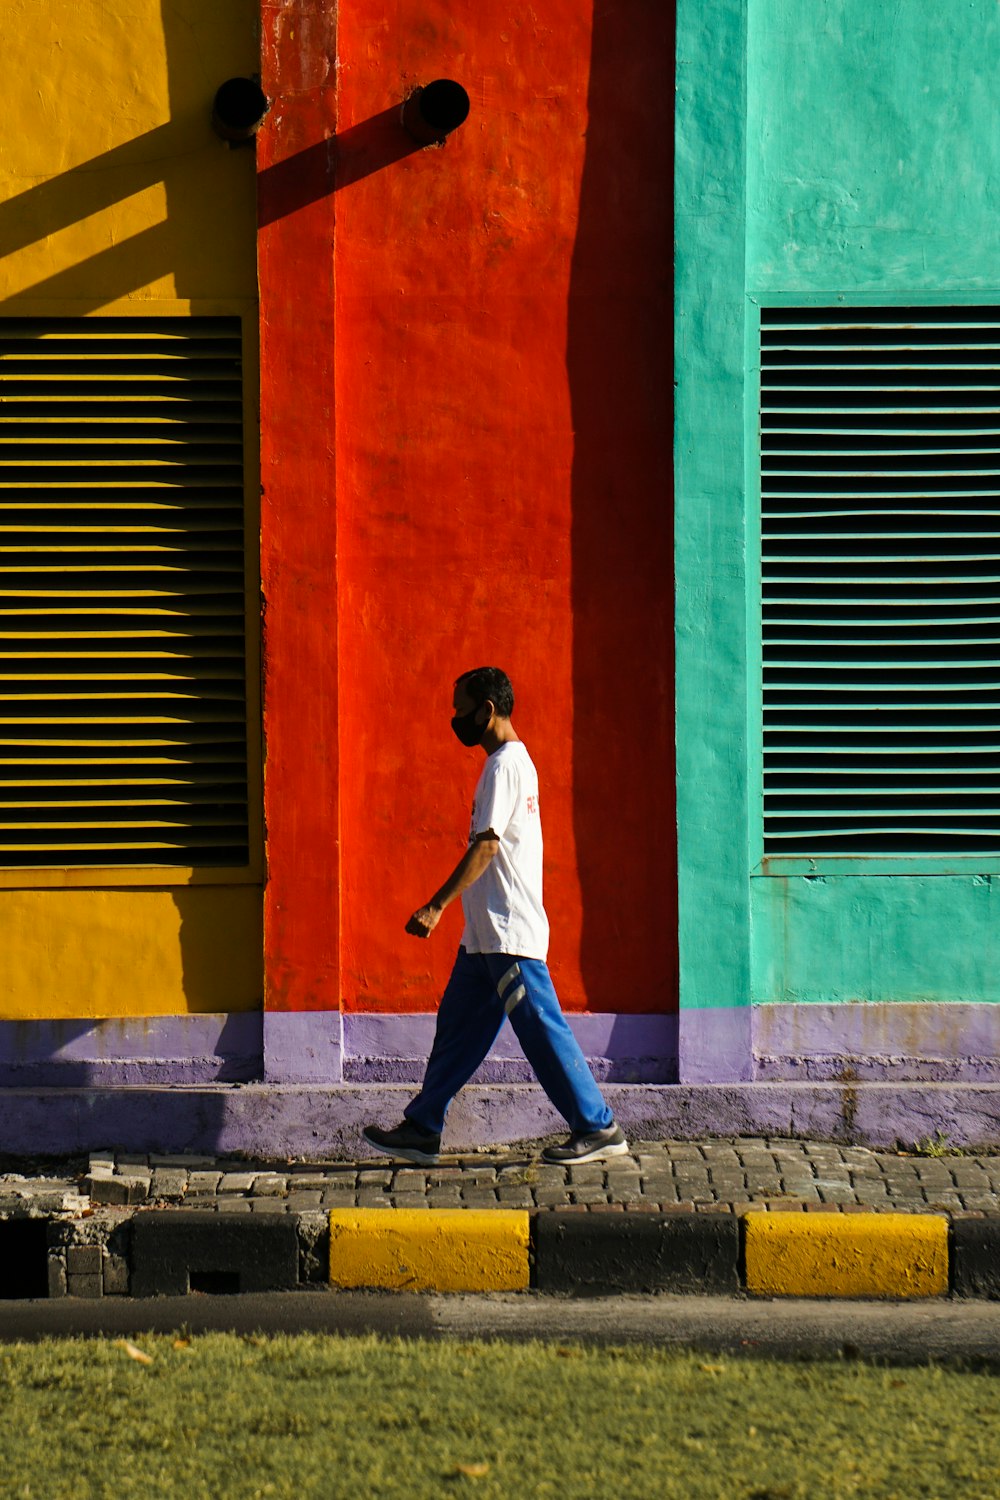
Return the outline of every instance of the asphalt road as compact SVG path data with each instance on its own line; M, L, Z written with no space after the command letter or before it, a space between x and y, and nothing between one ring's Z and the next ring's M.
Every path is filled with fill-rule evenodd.
M31 1340L49 1336L138 1335L145 1332L232 1330L243 1333L311 1332L456 1339L490 1338L681 1346L741 1355L770 1354L785 1358L828 1356L920 1363L930 1359L975 1361L1000 1368L1000 1304L976 1300L938 1299L907 1303L776 1300L661 1295L571 1299L533 1294L457 1295L340 1292L322 1289L258 1295L134 1299L0 1301L0 1341Z

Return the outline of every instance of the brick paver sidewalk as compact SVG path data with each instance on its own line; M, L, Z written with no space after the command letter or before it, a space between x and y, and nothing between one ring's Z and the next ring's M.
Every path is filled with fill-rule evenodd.
M499 1207L629 1212L657 1210L741 1213L752 1207L772 1210L945 1212L954 1216L1000 1214L1000 1154L911 1155L801 1140L737 1138L694 1142L635 1142L630 1156L568 1168L542 1164L535 1150L508 1150L445 1158L437 1168L418 1168L379 1157L327 1162L247 1161L220 1157L99 1152L72 1170L0 1175L0 1216L31 1214L82 1216L98 1207L178 1206L230 1213L315 1211L338 1207Z

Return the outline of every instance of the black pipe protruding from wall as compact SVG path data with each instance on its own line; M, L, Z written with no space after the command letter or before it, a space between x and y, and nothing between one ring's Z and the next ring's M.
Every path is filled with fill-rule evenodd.
M404 101L401 117L403 125L413 139L422 144L439 144L444 142L448 135L464 123L470 111L469 95L461 84L449 79L439 79L417 89Z
M216 133L231 144L249 141L260 126L270 107L268 99L255 79L243 77L233 77L223 83L217 91L213 102L212 125Z

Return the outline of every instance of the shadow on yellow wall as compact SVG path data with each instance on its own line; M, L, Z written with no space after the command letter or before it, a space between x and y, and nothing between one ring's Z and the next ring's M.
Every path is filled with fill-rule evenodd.
M134 0L128 7L109 7L101 0L55 0L41 8L31 0L11 0L5 44L11 75L4 156L0 166L0 311L6 316L76 316L91 313L238 311L256 306L254 150L232 150L214 135L210 123L213 95L225 78L259 71L258 3L248 0L207 7L202 0ZM75 872L60 886L60 876L0 892L0 935L5 951L5 976L0 988L0 1018L77 1020L260 1008L262 960L259 884L170 886L168 871L149 872L157 888L142 888L142 870ZM253 367L245 370L249 390L256 381Z
M208 7L196 0L146 0L117 15L96 0L80 0L72 6L31 7L30 23L8 31L14 82L8 117L8 143L0 183L0 297L73 304L77 313L134 298L256 298L253 148L230 150L212 131L210 121L213 94L226 77L257 71L256 3L246 0Z

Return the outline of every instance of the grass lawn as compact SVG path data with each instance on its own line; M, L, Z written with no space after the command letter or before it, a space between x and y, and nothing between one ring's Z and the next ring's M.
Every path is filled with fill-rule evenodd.
M874 1368L859 1362L788 1363L636 1348L596 1349L573 1345L407 1342L319 1335L259 1337L214 1334L195 1337L143 1336L129 1347L122 1341L73 1339L0 1346L1 1494L48 1500L143 1496L144 1500L276 1497L430 1500L451 1496L599 1500L724 1497L728 1500L790 1500L853 1496L993 1500L1000 1494L1000 1379L988 1373L943 1368Z

